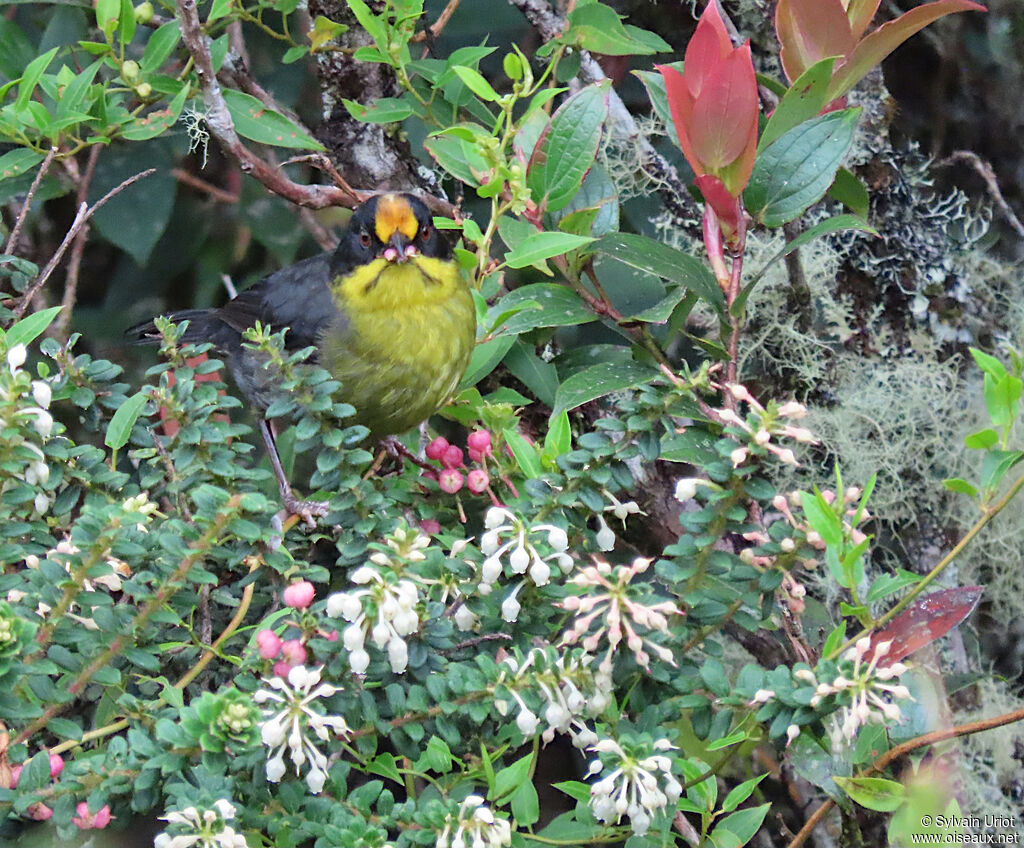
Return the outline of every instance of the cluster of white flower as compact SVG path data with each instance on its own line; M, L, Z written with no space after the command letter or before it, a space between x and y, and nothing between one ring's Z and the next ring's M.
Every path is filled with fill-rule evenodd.
M630 515L643 514L640 508L635 501L620 502L614 495L607 490L603 490L603 494L609 499L609 505L604 508L603 512L610 512L625 525L626 520ZM602 514L596 514L598 530L594 538L600 550L606 552L612 551L615 546L616 536Z
M503 557L508 553L507 562L514 575L526 575L537 587L546 585L550 582L553 564L565 573L573 567L574 561L568 553L568 536L562 528L548 524L529 526L511 511L502 507L491 507L485 517L485 533L481 536L479 548L486 558L480 568L479 593L488 595L504 572L505 564ZM502 617L509 622L515 622L521 609L517 596L526 582L523 578L511 591L502 604ZM530 536L543 537L553 552L543 556Z
M736 400L747 402L751 413L746 420L731 409L714 410L722 422L739 428L750 436L750 444L733 449L730 457L734 467L741 465L752 453L762 449L773 454L784 463L792 465L798 464L792 449L779 447L771 441L773 436L783 436L801 443L814 444L818 441L810 430L784 423L779 419L798 419L806 415L806 408L795 400L779 405L771 403L767 409L756 400L742 384L731 384L726 388Z
M631 828L636 835L644 835L650 826L652 817L668 807L674 808L682 792L682 785L672 773L672 760L663 753L656 753L642 758L630 757L614 739L605 738L590 747L599 754L609 754L608 763L599 758L590 763L589 776L612 769L591 787L590 806L596 819L607 824L617 824L623 815L629 816ZM663 737L652 744L655 751L666 751L675 748Z
M583 568L570 582L585 591L593 589L604 590L566 598L558 606L576 613L572 627L564 633L562 644L570 644L579 640L587 653L595 653L603 638L607 639L608 647L600 666L601 670L610 671L614 652L623 639L639 665L648 669L650 661L649 651L665 662L676 665L670 650L639 634L638 630L655 630L665 635L670 635L667 616L683 613L670 601L645 602L650 585L638 580L636 586L630 585L633 578L646 571L652 561L647 558L636 558L631 566L613 566L597 558L594 565ZM599 624L594 632L588 632L595 621ZM609 579L614 574L615 583Z
M23 463L14 476L33 486L45 484L49 478L50 470L40 445L22 435L17 425L28 424L43 442L48 439L53 429L53 419L49 411L52 395L51 385L45 380L32 380L22 368L27 358L27 350L24 344L19 343L11 347L6 356L10 379L0 380L0 430L5 431L4 441L16 451L11 455ZM34 511L42 516L49 508L53 498L44 491L38 491L33 502ZM28 402L29 393L33 401Z
M541 735L545 743L550 742L556 733L567 733L577 748L585 749L597 742L598 737L585 723L584 718L592 718L604 712L611 703L612 681L608 669L591 669L592 657L585 655L568 658L563 654L555 654L553 649L545 650L538 648L532 650L521 664L513 657L509 656L503 662L513 670L512 680L503 680L518 708L516 725L526 738L532 737L537 731L542 720L525 702L521 694L522 689L536 687L546 704L541 711L546 728ZM503 716L510 706L505 700L497 700L494 705Z
M174 835L164 832L154 838L154 848L226 848L249 848L245 837L227 823L235 817L236 808L227 799L219 799L213 805L214 809L205 809L201 814L193 805L180 811L172 811L160 818L177 830L188 829Z
M351 670L357 674L364 674L371 660L365 646L367 636L380 649L386 649L392 670L396 673L404 673L408 664L408 648L405 638L419 630L419 618L416 610L419 594L416 584L408 579L394 577L389 571L387 575L370 566L364 566L355 570L350 577L352 582L365 588L336 593L328 597L326 607L328 616L342 618L351 623L342 631L342 642L349 653L348 657Z
M476 795L469 795L461 802L456 821L451 821L451 815L447 819L443 830L438 837L437 848L498 848L511 845L512 833L510 823L506 819L495 816L492 810L487 806L483 797Z
M310 729L320 741L327 741L330 737L330 730L341 736L349 735L350 729L342 717L323 715L311 707L318 698L328 697L340 691L340 687L320 682L320 669L308 669L298 664L289 670L287 680L275 676L267 682L270 688L257 690L253 697L257 704L272 702L278 706L266 708L260 725L262 742L274 751L266 765L266 775L269 782L279 782L286 771L284 755L287 748L290 752L290 757L298 775L302 765L309 759L309 769L305 778L311 792L318 794L326 782L328 762L326 757L305 734Z

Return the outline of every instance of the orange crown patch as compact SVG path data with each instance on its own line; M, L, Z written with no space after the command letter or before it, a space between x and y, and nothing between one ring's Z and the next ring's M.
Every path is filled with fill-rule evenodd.
M380 197L376 210L374 226L376 234L379 240L386 244L395 232L400 232L407 237L410 241L416 237L419 225L412 208L406 198L395 194L388 194Z

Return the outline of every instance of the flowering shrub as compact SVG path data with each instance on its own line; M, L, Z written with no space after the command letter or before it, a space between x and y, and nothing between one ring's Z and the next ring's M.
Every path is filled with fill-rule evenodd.
M44 337L62 309L28 310L46 278L14 257L0 340L0 680L0 837L44 826L59 837L158 819L157 848L507 846L596 844L741 846L783 822L799 845L819 821L778 802L790 772L813 776L828 805L841 802L851 844L876 813L900 809L898 822L940 812L882 773L899 744L927 745L914 652L945 634L972 612L980 587L923 593L956 557L957 547L927 575L880 570L872 560L870 481L778 491L784 470L824 460L796 398L769 398L738 369L745 301L762 274L743 277L747 233L795 223L836 183L860 113L839 100L862 73L868 46L912 33L907 22L866 35L871 3L848 4L842 51L810 40L806 2L777 4L785 71L800 75L763 117L749 42L736 48L717 4L708 4L679 68L642 73L657 117L673 128L704 204L699 257L619 227L619 199L602 194L600 154L621 107L606 80L561 85L595 63L589 54L649 56L669 46L598 3L580 3L534 57L509 49L502 94L478 69L490 48L467 48L445 59L411 58L422 3L347 4L367 41L354 50L330 47L346 26L319 15L288 57L337 53L386 68L398 96L343 106L360 123L414 122L439 175L473 194L482 226L454 206L437 223L462 235L454 260L473 281L482 333L462 386L423 439L404 437L417 462L377 463L341 387L303 351L288 350L282 328L253 327L244 341L279 371L285 395L267 414L282 424L285 460L301 458L291 478L327 504L315 527L284 514L212 346L182 346L182 327L158 318L162 359L138 386L116 364L85 352L83 339ZM29 119L0 160L4 179L50 166L41 145L94 147L158 136L202 94L208 131L246 169L283 194L301 189L241 142L318 147L288 114L212 76L244 73L227 47L244 22L292 42L262 19L264 6L290 20L295 3L213 3L200 21L195 5L98 3L84 52L101 57L84 72L44 51L6 88ZM1024 360L976 353L992 425L967 440L982 455L980 480L947 482L979 505L978 531L1024 486L1011 472L1024 455L1013 446ZM643 309L608 294L600 281L617 264L641 273L657 295ZM819 221L795 242L869 223L845 214ZM682 330L698 300L719 335L698 338ZM352 202L340 185L306 185L302 201ZM960 0L930 4L929 18L976 5ZM561 743L577 758L554 776ZM533 268L554 281L513 284ZM596 334L578 345L553 328Z

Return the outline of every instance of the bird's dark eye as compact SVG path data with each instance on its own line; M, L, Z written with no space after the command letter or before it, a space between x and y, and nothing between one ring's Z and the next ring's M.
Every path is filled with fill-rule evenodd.
M360 241L363 247L369 247L371 243L371 238L369 234L363 231L360 235Z
M421 228L420 232L420 236L421 240L426 241L431 237L432 233L432 229L430 225L426 225Z

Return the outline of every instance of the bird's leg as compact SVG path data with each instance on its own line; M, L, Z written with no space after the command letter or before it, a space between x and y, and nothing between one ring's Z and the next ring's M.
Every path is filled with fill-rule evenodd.
M288 512L298 516L312 527L316 526L315 516L321 516L327 513L329 505L326 501L302 501L295 497L282 465L276 446L274 435L269 422L262 417L259 421L259 426L274 473L278 483L283 505Z
M407 459L422 469L427 470L434 469L431 465L411 451L395 436L388 436L381 440L380 444L382 449L389 456L400 461L403 459Z

